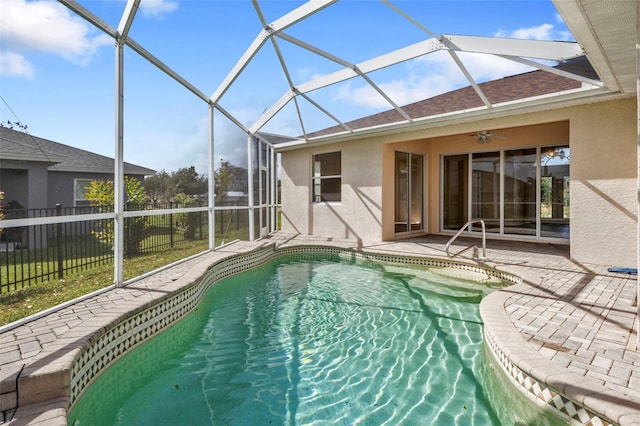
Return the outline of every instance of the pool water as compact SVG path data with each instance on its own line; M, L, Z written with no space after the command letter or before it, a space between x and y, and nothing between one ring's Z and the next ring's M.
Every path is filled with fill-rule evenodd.
M118 361L87 389L69 415L69 425L173 425L366 424L503 425L482 381L483 343L479 303L491 286L451 278L430 269L382 264L363 264L318 257L301 260L288 256L214 284L195 312Z

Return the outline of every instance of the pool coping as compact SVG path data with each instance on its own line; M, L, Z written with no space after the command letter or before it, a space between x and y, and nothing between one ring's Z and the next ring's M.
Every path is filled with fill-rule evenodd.
M574 424L586 425L611 424L623 426L640 424L640 401L628 396L624 396L583 376L568 370L541 355L529 345L507 316L504 306L510 295L507 291L499 290L482 299L480 310L484 325L485 341L494 358L515 387L535 403L558 413ZM521 283L506 288L510 291L526 290L526 286Z
M133 301L123 298L115 311L94 316L50 344L27 364L17 378L20 393L19 406L13 424L66 424L67 410L81 393L72 396L73 366L99 338L129 319L172 298L178 293L195 287L207 276L207 272L232 259L243 259L259 253L266 255L262 262L292 252L311 252L321 249L377 261L410 264L453 265L464 269L490 271L497 276L515 283L506 289L516 292L526 278L526 272L500 268L472 261L451 261L447 258L419 255L402 255L322 244L278 246L272 242L237 252L209 252L195 259L181 275L162 282L160 295L150 291L145 292L154 296ZM482 300L481 309L488 345L503 369L517 386L537 403L541 401L579 424L586 424L584 411L588 412L588 421L625 425L640 422L640 402L604 387L549 361L528 344L510 320L504 307L510 292L496 291ZM219 279L248 268L241 264L231 266L231 272ZM122 288L124 292L137 291L134 285ZM539 392L528 392L532 388L543 389ZM208 289L216 281L203 285ZM82 385L88 387L94 377ZM113 296L119 288L108 292ZM257 266L254 258L250 267ZM563 395L565 399L554 406ZM97 376L93 370L88 376ZM565 401L572 402L575 410ZM98 300L106 295L94 296ZM151 281L160 277L153 275ZM106 368L110 363L99 368Z

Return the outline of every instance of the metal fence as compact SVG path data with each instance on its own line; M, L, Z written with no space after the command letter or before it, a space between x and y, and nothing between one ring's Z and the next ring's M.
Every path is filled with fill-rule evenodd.
M113 219L103 219L39 225L5 229L0 232L0 293L5 293L52 279L61 279L66 275L113 262ZM171 213L155 215L124 218L125 246L125 257L129 258L148 253L155 252L185 245L190 241L208 239L208 216L206 212ZM10 209L4 211L5 219L32 218L113 212L112 206L61 207L50 209ZM165 205L155 204L128 206L126 210L149 210L174 209L193 206L172 203Z

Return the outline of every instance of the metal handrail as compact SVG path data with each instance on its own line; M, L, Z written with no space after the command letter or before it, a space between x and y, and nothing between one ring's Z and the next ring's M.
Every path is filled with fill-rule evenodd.
M484 220L478 219L468 221L447 243L445 248L447 256L450 258L452 258L466 251L471 248L474 248L474 252L473 259L486 259L486 229ZM452 255L449 252L450 245L461 235L468 226L474 223L478 223L478 221L481 225L482 231L482 257L478 257L477 252L477 246L473 245L467 247L456 253Z

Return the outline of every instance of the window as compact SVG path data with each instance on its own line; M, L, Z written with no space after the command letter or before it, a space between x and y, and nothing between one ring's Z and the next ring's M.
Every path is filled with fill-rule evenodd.
M74 184L74 207L83 206L89 206L90 202L87 200L86 196L91 180L89 179L75 179Z
M423 230L424 207L423 204L423 157L420 155L397 151L395 154L395 233Z
M312 198L313 202L337 202L341 201L341 152L332 152L330 153L317 154L313 156L312 175Z

